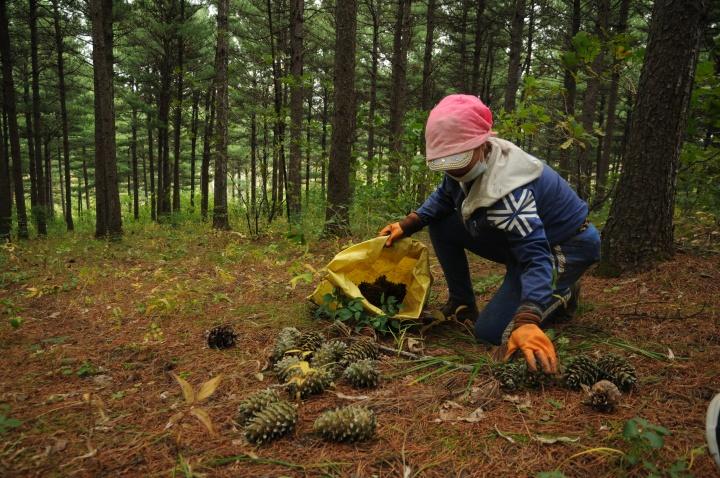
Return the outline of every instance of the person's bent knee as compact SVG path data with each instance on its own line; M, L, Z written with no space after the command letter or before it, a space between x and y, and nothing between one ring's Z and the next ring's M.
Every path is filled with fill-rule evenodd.
M500 345L502 341L502 335L503 329L489 321L478 318L475 323L475 338L480 342L481 342L493 345Z

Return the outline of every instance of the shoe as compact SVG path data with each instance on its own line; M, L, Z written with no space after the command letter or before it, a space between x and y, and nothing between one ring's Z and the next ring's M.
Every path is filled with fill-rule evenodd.
M571 320L574 316L578 308L580 292L580 285L579 280L569 287L570 296L567 300L566 304L562 305L553 313L548 317L555 323L562 323Z
M709 451L719 469L720 467L720 402L720 393L713 398L708 407L706 418L706 440L708 445Z
M462 304L451 299L449 299L447 303L440 309L440 311L446 319L453 319L459 322L475 324L474 323L479 313L476 304Z

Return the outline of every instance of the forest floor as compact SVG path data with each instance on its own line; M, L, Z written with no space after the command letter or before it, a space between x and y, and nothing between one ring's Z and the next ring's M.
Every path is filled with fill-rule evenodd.
M709 399L720 390L720 255L707 249L717 248L717 234L696 231L680 239L682 246L674 259L639 275L610 279L587 275L583 280L583 301L577 318L554 331L561 355L608 350L625 356L638 370L639 386L624 396L618 411L606 415L582 405L583 394L554 385L507 395L499 390L489 369L493 350L476 343L460 325L442 325L429 330L424 337L425 355L460 356L467 364L485 363L474 377L464 371L435 373L396 356L385 356L380 363L384 378L378 390L358 391L339 381L335 389L301 402L297 430L290 436L260 447L249 445L234 420L239 400L277 381L270 372L261 373L279 330L285 326L324 331L329 323L315 319L305 298L318 281L296 280L311 269L320 270L350 239L298 245L279 235L254 240L239 233L215 233L196 224L176 227L147 225L126 228L125 239L118 243L103 243L82 232L9 245L0 252L0 476L312 476L365 477L534 476L542 471L554 476L647 476L654 466L665 476L717 476L704 441L704 416ZM360 444L329 444L312 434L312 424L321 411L350 403L366 404L377 413L377 437ZM218 433L212 436L192 415L167 429L170 417L187 408L171 371L196 386L216 375L224 375L216 393L204 405ZM636 416L670 431L658 448L623 439L624 425ZM488 300L499 284L503 270L495 264L472 259L479 306ZM221 323L231 324L239 334L237 347L221 351L206 348L204 330ZM430 306L444 303L446 295L440 267L432 255L433 288ZM465 417L476 411L473 422L440 421L448 407ZM391 336L382 340L389 348L398 346ZM645 460L633 466L627 463L633 456Z

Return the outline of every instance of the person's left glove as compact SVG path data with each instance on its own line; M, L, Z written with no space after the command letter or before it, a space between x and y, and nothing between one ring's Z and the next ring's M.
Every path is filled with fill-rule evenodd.
M539 327L541 319L539 311L536 307L521 305L514 318L514 328L508 340L505 360L509 359L515 351L521 350L531 370L537 370L537 362L539 359L543 372L557 374L557 357L553 343Z

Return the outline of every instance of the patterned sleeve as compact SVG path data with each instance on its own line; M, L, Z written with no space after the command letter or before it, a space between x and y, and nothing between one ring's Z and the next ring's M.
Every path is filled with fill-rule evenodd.
M531 302L545 308L551 300L553 289L553 259L551 249L547 239L542 221L539 216L533 191L527 188L518 188L489 207L487 211L487 219L490 225L504 232L509 241L511 252L522 267L521 281L522 285L521 303Z

